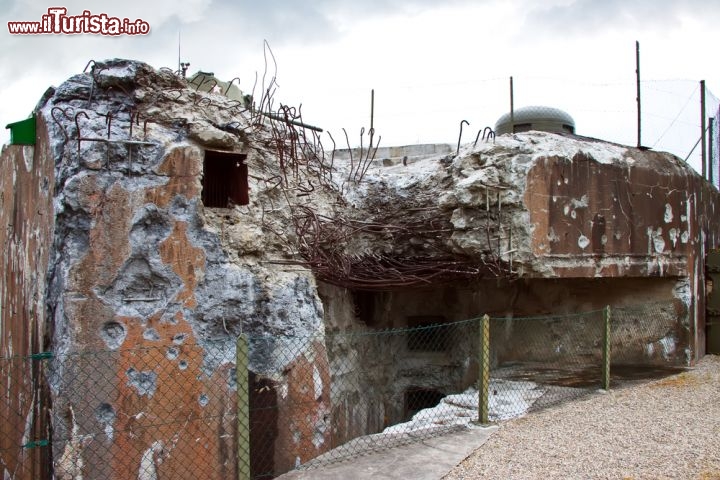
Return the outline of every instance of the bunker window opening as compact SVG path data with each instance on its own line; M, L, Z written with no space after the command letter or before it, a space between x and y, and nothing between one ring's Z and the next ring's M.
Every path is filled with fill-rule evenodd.
M248 167L245 162L246 155L237 153L212 150L205 150L203 166L202 191L202 202L205 207L216 208L229 208L233 205L249 205Z

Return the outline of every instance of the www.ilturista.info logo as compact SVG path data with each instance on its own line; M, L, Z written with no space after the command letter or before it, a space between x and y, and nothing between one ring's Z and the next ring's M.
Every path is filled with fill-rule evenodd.
M88 10L84 10L81 15L69 16L65 7L52 7L47 9L47 14L42 16L42 20L38 22L24 21L7 22L9 33L29 35L36 34L94 34L115 36L120 35L147 35L150 30L150 24L140 19L132 21L127 18L122 19L104 14L93 14Z

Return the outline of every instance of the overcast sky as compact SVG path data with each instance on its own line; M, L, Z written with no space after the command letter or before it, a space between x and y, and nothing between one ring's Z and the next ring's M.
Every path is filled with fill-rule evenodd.
M330 131L338 141L345 126L353 144L358 144L360 127L370 128L370 89L375 89L375 128L384 146L418 143L457 143L460 120L469 120L462 141L472 141L478 129L494 125L498 117L509 110L509 76L514 76L515 107L540 104L562 108L575 118L577 133L632 145L636 144L635 41L640 40L643 108L643 145L686 157L700 136L699 80L706 79L708 91L708 116L717 111L720 90L720 67L717 29L720 24L720 2L703 0L503 0L366 0L362 2L346 0L152 0L39 2L35 0L0 0L3 24L0 39L0 125L26 118L45 90L82 71L88 61L118 57L142 60L154 66L177 68L179 35L182 60L191 63L189 71L207 70L226 80L240 76L242 90L251 91L256 73L263 74L263 40L268 40L277 61L278 103L301 104L305 121ZM8 34L6 21L39 21L49 7L64 5L72 16L84 12L148 21L151 29L147 36L52 35L24 36ZM9 132L3 129L2 142L9 140ZM698 154L689 161L698 169Z

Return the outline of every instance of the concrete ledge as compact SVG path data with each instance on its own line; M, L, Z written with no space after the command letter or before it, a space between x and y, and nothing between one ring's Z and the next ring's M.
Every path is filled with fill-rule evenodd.
M497 426L482 427L470 425L466 430L438 437L432 438L401 447L391 448L384 451L361 456L344 462L307 470L294 470L278 477L283 480L333 480L341 478L346 479L392 479L439 480L477 449L483 445L497 429Z

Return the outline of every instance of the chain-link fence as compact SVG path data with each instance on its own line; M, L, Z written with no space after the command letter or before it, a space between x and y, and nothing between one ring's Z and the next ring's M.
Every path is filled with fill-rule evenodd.
M447 324L421 326L416 328L345 333L298 339L249 337L250 357L268 357L272 351L273 363L264 362L267 370L282 371L283 375L273 377L272 371L250 373L250 393L251 451L254 431L262 432L262 443L250 457L255 461L252 478L269 478L300 466L305 468L349 458L368 452L448 432L477 418L477 394L472 391L475 380L469 373L469 363L477 344L477 319Z
M10 385L0 402L0 424L15 426L0 437L0 453L7 478L18 479L80 479L159 479L236 478L236 450L237 410L234 361L228 364L227 349L217 345L190 345L180 339L168 345L109 351L58 352L0 359L0 375L21 378L42 370L45 389L32 393L30 382L25 389Z
M609 371L606 327L609 313L606 309L579 314L532 317L512 317L488 319L489 348L481 350L485 357L481 362L487 382L487 417L481 418L482 422L505 420L560 402L580 397L605 386Z
M613 381L630 380L637 378L647 378L654 370L661 369L672 372L675 367L690 364L692 353L688 346L690 342L690 325L678 318L687 318L675 305L658 303L650 305L619 307L613 308L611 326L612 375Z
M579 314L532 317L477 318L453 323L433 324L437 317L413 318L414 328L360 331L300 337L245 335L238 339L190 345L180 338L168 345L109 351L54 353L0 359L0 373L7 389L0 403L0 459L10 478L163 479L273 478L294 468L310 468L461 429L471 422L485 423L505 420L603 388L620 380L647 377L647 365L681 364L686 355L675 346L687 344L687 329L671 306L603 309Z
M708 130L708 147L707 151L708 165L708 178L716 188L720 188L720 105L710 111Z

